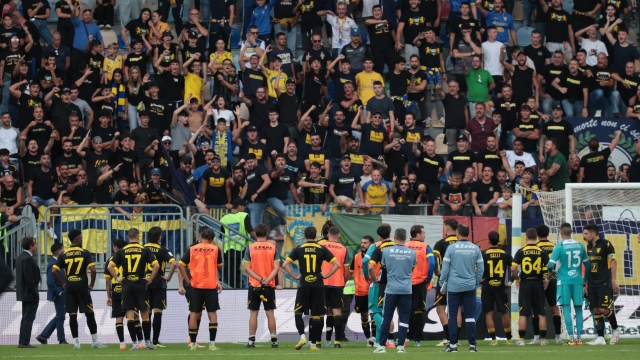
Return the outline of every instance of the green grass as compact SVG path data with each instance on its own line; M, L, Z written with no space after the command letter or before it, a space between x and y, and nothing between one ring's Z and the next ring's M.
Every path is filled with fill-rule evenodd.
M443 348L435 347L436 341L424 342L425 348L415 348L412 343L408 343L407 354L397 354L394 348L386 354L372 354L373 349L365 347L364 342L354 342L344 343L341 349L324 349L312 352L307 348L299 351L293 349L294 343L280 343L279 349L271 349L268 343L258 343L256 349L245 349L244 344L228 343L217 343L218 351L210 351L206 348L195 351L189 351L186 344L167 344L167 347L156 351L140 350L134 352L127 350L120 351L117 344L110 344L108 349L92 349L87 343L79 350L73 350L71 345L41 345L36 349L19 349L15 346L0 346L0 357L7 358L41 359L52 358L82 358L87 359L112 357L116 358L155 359L176 359L180 357L222 357L235 360L251 359L257 356L268 359L280 360L286 357L307 356L320 360L340 358L349 359L362 359L366 356L374 358L378 357L385 358L402 356L402 358L424 360L426 356L439 355L438 360L448 357L482 359L492 360L497 359L537 360L544 359L571 359L579 357L583 360L613 358L635 358L640 351L640 339L622 339L614 346L602 346L592 347L585 345L581 347L573 347L551 344L545 347L537 346L514 347L505 345L503 340L498 347L489 346L488 342L482 341L478 343L478 353L469 353L467 343L463 341L457 354L442 354Z

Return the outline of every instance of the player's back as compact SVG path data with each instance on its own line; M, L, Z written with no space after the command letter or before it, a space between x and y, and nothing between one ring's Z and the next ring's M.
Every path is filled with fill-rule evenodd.
M88 286L88 282L87 269L94 265L90 252L77 246L72 246L59 256L54 266L59 270L64 270L67 278L67 283L65 289L68 291L86 290Z
M547 253L548 256L552 256L551 255L556 245L554 243L547 239L542 239L535 245Z
M286 258L291 262L298 261L298 266L301 277L300 278L300 287L323 287L324 285L322 274L322 267L324 260L333 263L336 259L331 252L324 247L312 241L308 241L292 250Z
M484 264L484 270L482 288L483 291L505 291L505 275L512 262L512 256L500 248L489 248L482 253Z
M442 267L442 260L446 253L446 251L449 246L458 242L456 235L449 235L446 237L436 242L433 249L433 253L437 256L439 269L443 268Z
M114 266L114 271L116 275L116 279L112 277L106 266L105 267L104 272L104 276L107 281L111 284L112 297L120 298L122 291L122 285L118 282L117 277L123 277L122 266ZM106 263L112 263L113 256L112 255Z
M525 247L518 250L513 260L515 265L520 265L521 271L519 276L522 281L536 281L541 280L546 276L547 270L548 256L544 251L535 245L526 245Z
M353 278L355 282L355 296L364 296L368 295L370 282L364 277L364 272L369 270L363 267L362 260L364 256L362 252L358 252L354 257L354 258L350 265L350 269Z
M572 239L565 239L556 246L549 261L556 263L557 281L558 285L569 284L582 284L582 264L588 261L588 256L585 247L577 241Z
M411 249L416 253L416 259L417 263L412 273L412 285L417 285L423 283L426 279L428 275L429 267L429 262L427 259L427 249L428 245L422 241L417 241L413 240L406 243L406 246Z
M159 265L159 270L157 276L153 279L152 283L148 285L148 288L166 288L167 286L166 281L161 277L164 275L167 263L168 265L175 261L175 259L169 249L158 244L154 243L148 243L143 246L153 253ZM149 278L152 273L153 267L147 266L146 269L145 277Z
M125 280L123 283L124 286L129 286L146 287L146 283L145 279L147 266L153 266L157 261L152 252L140 244L138 243L130 243L117 252L112 258L111 263L114 267L118 266L122 266L122 273Z
M188 260L190 265L191 273L191 287L199 289L215 289L219 286L218 279L218 268L222 266L222 260L219 247L209 242L202 242L191 247Z
M324 247L332 253L340 264L341 265L341 269L337 271L330 277L324 280L324 285L330 287L344 287L345 283L344 272L343 266L347 263L347 258L348 254L347 250L345 246L337 242L332 242L327 240L323 240L318 242L318 244ZM322 272L327 273L330 271L333 265L327 262L323 262L322 267Z
M268 277L273 270L275 266L276 261L280 262L277 253L276 246L266 241L258 241L251 244L246 248L244 261L249 263L251 270L260 276L264 278ZM261 285L260 281L252 277L249 277L250 284L254 287L260 287ZM276 278L274 277L268 285L271 287L275 287L275 282Z

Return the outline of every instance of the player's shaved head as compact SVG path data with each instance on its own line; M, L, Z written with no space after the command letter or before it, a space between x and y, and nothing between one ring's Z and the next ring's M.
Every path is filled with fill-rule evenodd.
M566 223L562 223L560 227L560 234L565 238L570 238L572 233L572 228L571 224L564 222Z

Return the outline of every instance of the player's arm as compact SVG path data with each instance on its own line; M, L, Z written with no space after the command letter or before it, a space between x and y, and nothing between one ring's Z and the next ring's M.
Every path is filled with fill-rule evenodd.
M442 265L441 274L439 278L439 284L441 288L441 293L444 293L445 290L442 290L442 288L446 288L446 284L450 270L449 268L450 266L450 253L445 253L445 256L442 261Z
M146 257L147 263L147 264L151 264L153 267L150 277L146 278L147 284L147 285L151 283L158 273L159 271L159 264L155 257L151 251L147 249L145 249L147 253Z
M181 279L180 276L179 276L180 286L183 287L182 279L188 284L190 285L191 278L189 276L186 270L190 261L190 251L187 251L186 254L183 254L179 262L178 267L179 274L183 278Z
M261 283L262 283L263 278L261 277L251 269L250 262L251 262L250 251L250 247L245 247L245 252L243 258L243 267L247 274Z
M511 270L512 279L517 282L517 281L521 281L518 275L518 268L520 264L522 255L521 256L522 252L520 251L519 250L514 258L512 263Z
M368 269L369 260L370 260L374 250L375 250L376 247L374 243L374 245L370 246L367 251L365 255L362 258L362 269ZM368 271L363 271L363 275L368 282L370 280Z
M93 290L93 286L94 287L97 274L95 267L95 265L92 261L92 263L90 263L88 267L91 273L91 276L90 283L87 287L91 290Z
M59 271L64 268L64 258L65 258L64 254L61 254L58 258L55 264L53 265L52 270L52 274L58 283L64 288L65 288L66 284L62 279L60 276Z
M616 293L619 291L619 287L617 283L617 261L615 257L615 253L611 253L608 255L611 261L611 271L612 287L614 292ZM608 247L613 247L613 244Z
M428 268L427 281L430 282L433 276L436 264L436 260L432 250L430 246L428 245L427 244L426 250L426 254L429 265Z
M294 260L288 256L287 257L282 267L293 279L298 280L300 279L301 275L295 274L295 273L291 268L291 263L296 260Z
M563 245L559 244L555 246L553 250L547 266L549 274L553 274L557 271L555 271L555 266L559 257L560 254L562 253L560 249Z
M169 275L167 276L162 276L163 279L167 282L169 282L171 279L173 275L176 270L177 266L177 264L174 258L173 257L169 257L171 258L166 262L169 262L170 264Z

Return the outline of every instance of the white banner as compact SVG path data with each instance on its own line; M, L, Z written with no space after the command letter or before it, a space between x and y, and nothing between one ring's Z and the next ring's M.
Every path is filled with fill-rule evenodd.
M248 330L249 312L246 308L247 290L226 290L220 296L220 309L218 313L219 330L217 336L218 342L245 342L249 335ZM160 342L173 343L187 342L188 336L187 316L188 310L185 298L176 291L168 291L167 308L163 313L163 321ZM14 345L18 343L21 315L21 302L16 302L14 291L2 295L0 299L0 345ZM277 322L278 341L297 341L299 337L296 330L293 312L296 290L283 290L276 292L278 308L275 313ZM625 337L638 337L640 330L640 321L635 314L636 309L640 308L640 296L620 296L616 298L617 319ZM106 292L97 291L92 294L100 342L109 343L118 343L115 328L115 319L110 318L110 307L106 306ZM31 337L32 343L36 343L35 339L42 331L55 314L53 303L46 301L46 292L40 292L40 302ZM351 313L347 325L346 335L350 340L364 341L359 315ZM434 334L442 331L435 309L431 307L428 312L428 320L424 332ZM270 338L265 316L260 314L256 337L258 342L267 342ZM78 314L81 343L90 343L90 336L84 315ZM198 340L203 343L208 341L208 321L204 313ZM593 335L593 324L589 311L584 311L584 329L586 335ZM66 340L71 339L67 316L65 324ZM55 331L49 339L50 343L58 343ZM131 339L125 326L125 340L130 343ZM432 304L434 291L430 291L428 302ZM478 329L478 335L484 334L484 329ZM304 322L309 324L306 317Z

